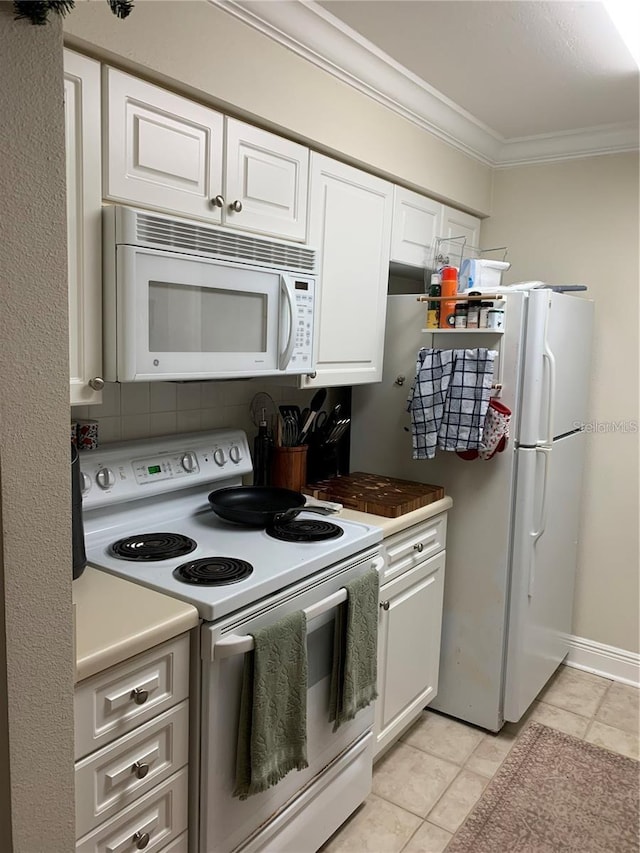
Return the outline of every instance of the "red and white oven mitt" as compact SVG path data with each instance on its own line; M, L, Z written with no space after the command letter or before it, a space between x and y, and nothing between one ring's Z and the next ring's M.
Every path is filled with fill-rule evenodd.
M511 417L511 410L495 398L491 398L484 423L481 446L478 452L479 458L485 460L491 459L495 453L504 451L509 435L509 425Z
M485 460L491 459L498 452L502 452L506 446L509 435L509 424L511 416L511 410L495 398L491 397L485 418L480 449L476 450L459 451L457 455L464 459L469 461L479 458Z

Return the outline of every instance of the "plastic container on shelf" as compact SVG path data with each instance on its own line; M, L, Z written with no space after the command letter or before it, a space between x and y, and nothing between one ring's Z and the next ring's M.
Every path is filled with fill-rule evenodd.
M488 323L487 328L497 330L504 330L504 308L493 308L489 309L488 314Z
M479 318L481 302L481 292L472 291L469 295L479 297L476 299L469 299L467 306L467 313L466 324L467 328L472 328L476 329L479 328Z
M494 303L490 301L482 301L480 305L479 318L479 328L488 328L488 311L492 308Z

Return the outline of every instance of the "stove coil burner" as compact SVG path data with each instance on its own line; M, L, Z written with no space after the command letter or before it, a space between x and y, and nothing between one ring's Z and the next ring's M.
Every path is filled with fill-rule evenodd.
M268 535L281 541L296 542L314 542L327 540L340 537L344 532L342 528L330 522L313 519L300 519L281 523L277 522L265 529Z
M161 532L157 533L143 534L121 539L112 544L110 549L112 554L119 558L134 561L147 561L164 560L183 556L190 553L196 549L197 543L189 537L174 533Z
M243 580L253 573L253 565L241 559L216 556L190 561L179 566L172 572L175 578L184 582L200 585L214 586L232 584Z

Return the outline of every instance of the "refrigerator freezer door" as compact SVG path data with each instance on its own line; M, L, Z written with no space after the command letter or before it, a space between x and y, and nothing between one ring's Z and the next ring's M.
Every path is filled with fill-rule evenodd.
M568 652L568 640L571 628L585 437L583 431L555 440L552 448L522 449L517 450L516 492L511 570L510 608L504 704L504 716L507 721L518 721Z
M521 446L533 447L551 443L554 438L579 429L587 417L587 412L593 318L593 301L546 290L538 290L530 292L529 301L519 432L515 438Z

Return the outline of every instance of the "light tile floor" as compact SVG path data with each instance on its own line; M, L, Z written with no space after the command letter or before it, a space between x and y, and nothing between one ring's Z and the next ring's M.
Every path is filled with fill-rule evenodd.
M496 735L427 710L414 725L374 766L373 791L362 806L321 849L323 853L442 853L501 765L525 724L533 720L627 756L639 759L640 693L638 689L568 667L561 667L520 722L507 725Z

